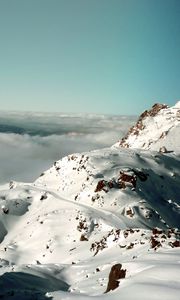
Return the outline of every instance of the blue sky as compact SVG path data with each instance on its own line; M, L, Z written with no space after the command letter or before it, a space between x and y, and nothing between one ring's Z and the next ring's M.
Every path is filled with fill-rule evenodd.
M138 114L156 102L166 103L172 106L180 97L180 0L29 0L0 0L0 110L16 110L74 112L72 113L82 112L116 114Z

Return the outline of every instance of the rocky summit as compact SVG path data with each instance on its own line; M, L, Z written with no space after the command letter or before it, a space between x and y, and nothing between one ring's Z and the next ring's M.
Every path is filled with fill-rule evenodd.
M135 125L131 127L125 137L124 137L117 143L113 146L119 147L118 146L126 148L138 148L158 151L161 147L165 147L169 151L180 152L180 141L179 136L180 128L179 130L180 124L180 100L176 105L172 107L168 107L167 105L161 104L156 104L149 110L147 110L141 114L137 121Z

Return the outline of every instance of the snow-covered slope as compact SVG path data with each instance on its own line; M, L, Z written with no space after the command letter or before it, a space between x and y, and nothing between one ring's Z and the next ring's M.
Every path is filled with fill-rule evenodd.
M124 138L119 142L114 145L115 147L136 148L156 150L158 151L161 147L165 147L169 151L173 151L179 154L180 150L180 100L176 105L170 108L166 105L160 104L156 104L148 111L143 112L139 118L136 124L132 127Z
M140 149L126 149L118 146L79 154L72 154L54 163L50 169L42 173L34 183L25 183L11 182L0 187L0 298L5 299L85 299L112 299L175 300L179 300L180 286L180 270L179 266L180 244L179 240L180 214L180 175L180 159L174 152L162 153ZM112 266L120 263L126 272L125 278L120 280L119 287L112 291L105 293L107 287L109 273Z

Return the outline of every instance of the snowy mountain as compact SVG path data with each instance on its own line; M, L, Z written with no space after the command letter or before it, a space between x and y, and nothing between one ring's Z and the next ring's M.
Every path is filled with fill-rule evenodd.
M180 161L178 153L179 145L179 102L176 106L169 108L163 105L155 105L152 109L141 116L137 123L123 140L112 147L90 152L73 154L55 162L50 169L42 173L34 183L25 183L11 182L0 187L0 299L82 299L86 300L91 299L155 300L164 299L178 300L180 291L180 270L179 266L180 244L179 238L180 216L180 175ZM168 149L164 152L158 149L163 146Z
M126 148L137 148L154 150L158 150L162 147L166 147L167 151L171 151L180 152L180 140L179 136L180 128L180 100L176 105L170 108L166 105L162 104L155 104L149 111L147 110L141 114L136 124L132 127L130 129L126 136L119 142L114 146L116 147L120 146Z

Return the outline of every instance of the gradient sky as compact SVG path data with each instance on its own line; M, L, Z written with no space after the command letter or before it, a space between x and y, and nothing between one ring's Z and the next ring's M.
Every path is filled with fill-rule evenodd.
M180 97L180 0L0 0L0 110L9 110L54 111L65 112L81 112L119 114L138 114L156 102L166 103L172 106Z

